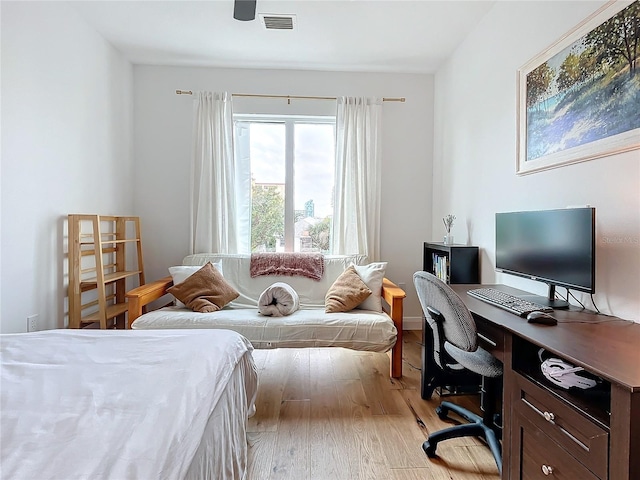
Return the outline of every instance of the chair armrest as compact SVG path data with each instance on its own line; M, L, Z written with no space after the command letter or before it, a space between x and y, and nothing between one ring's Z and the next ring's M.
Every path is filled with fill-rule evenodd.
M167 276L157 281L142 285L127 292L126 295L128 306L128 315L127 328L131 328L131 324L143 313L143 308L151 302L167 294L167 289L173 285L173 281L171 276Z
M388 305L388 309L387 313L391 318L397 330L397 338L396 343L392 349L391 368L391 378L398 378L402 376L402 356L403 334L403 301L406 296L404 291L388 279L384 277L382 288L382 297Z

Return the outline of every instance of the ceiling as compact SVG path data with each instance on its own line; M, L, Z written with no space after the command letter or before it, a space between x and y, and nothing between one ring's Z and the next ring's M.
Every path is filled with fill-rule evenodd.
M257 0L256 20L244 22L233 19L233 0L181 1L75 1L67 3L134 64L184 66L198 66L376 72L434 73L493 5L495 1L367 0L305 0L287 1ZM259 19L259 13L278 14L296 14L294 30L267 30Z

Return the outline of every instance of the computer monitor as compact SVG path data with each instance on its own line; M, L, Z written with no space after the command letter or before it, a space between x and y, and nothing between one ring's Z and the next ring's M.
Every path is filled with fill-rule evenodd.
M555 287L559 286L583 292L595 293L595 207L532 211L495 213L496 238L496 271L518 276L545 283L549 286L547 297L535 296L526 296L527 300L557 308L568 308L568 301L555 299Z

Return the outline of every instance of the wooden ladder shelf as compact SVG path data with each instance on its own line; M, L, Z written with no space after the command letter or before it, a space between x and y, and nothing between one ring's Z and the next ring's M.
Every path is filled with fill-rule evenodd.
M113 328L125 328L127 307L125 294L128 289L144 284L143 261L139 217L129 216L110 216L75 214L69 214L68 219L69 243L69 285L68 289L69 307L69 328L80 328L93 324L102 329ZM127 285L128 279L137 277L137 284Z

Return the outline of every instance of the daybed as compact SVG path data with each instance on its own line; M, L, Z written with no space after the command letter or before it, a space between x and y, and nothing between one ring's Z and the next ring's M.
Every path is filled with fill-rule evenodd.
M52 479L121 479L240 480L245 478L247 467L246 421L253 411L257 385L257 374L250 343L236 332L217 330L205 331L159 331L85 330L57 330L0 336L1 392L1 433L0 462L3 480Z
M380 262L363 265L366 257L359 255L324 255L324 271L322 277L318 280L301 276L277 275L252 276L250 272L252 255L246 254L196 254L185 257L182 264L186 266L202 266L210 262L218 266L225 280L239 292L240 296L221 310L210 313L198 313L182 306L169 306L143 314L144 307L151 302L164 296L173 283L171 276L129 291L127 297L129 304L128 318L131 328L138 330L172 328L223 328L235 330L243 335L257 348L342 347L357 350L384 352L391 350L391 377L398 378L402 376L402 324L404 291L385 278L380 277L383 286L371 294L369 305L382 305L379 311L356 308L347 312L325 313L325 296L336 280L352 264L367 268L385 264ZM261 315L258 310L258 301L262 293L276 282L282 282L291 286L299 296L300 309L289 315L277 317Z

